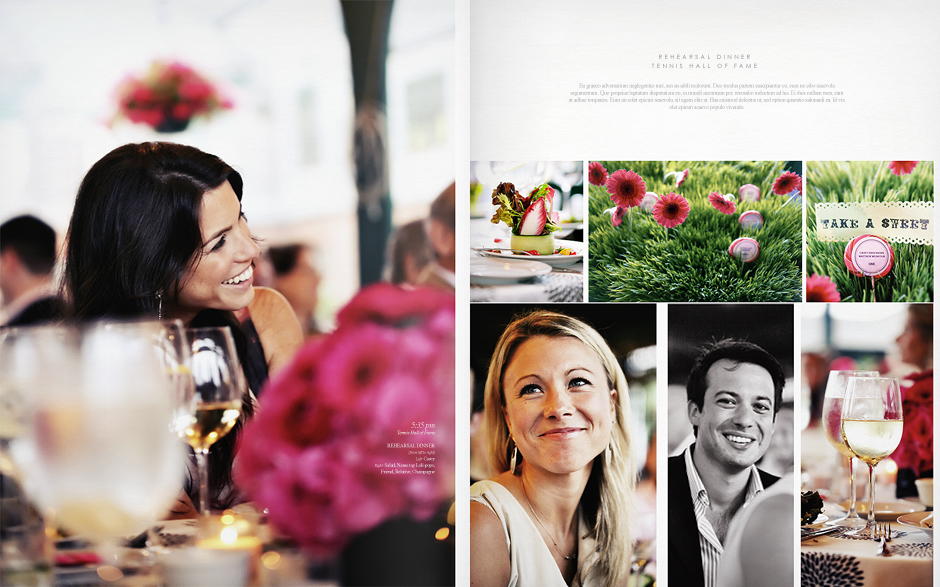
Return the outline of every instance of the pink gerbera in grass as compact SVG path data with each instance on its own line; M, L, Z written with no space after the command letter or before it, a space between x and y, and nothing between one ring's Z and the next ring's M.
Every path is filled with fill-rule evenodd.
M727 215L733 214L736 210L736 206L730 195L723 195L716 191L710 193L708 197L709 201L715 209Z
M798 189L800 195L802 195L802 178L798 174L787 171L780 175L773 183L772 190L775 194L782 195L787 195Z
M685 181L688 178L690 171L687 167L683 172L677 179L676 188L678 189Z
M615 207L611 214L611 222L614 227L618 227L622 222L623 218L626 214L628 210L627 208L620 206Z
M600 162L591 162L589 165L589 172L588 176L590 184L601 186L606 184L608 177L608 172Z
M612 201L613 201L619 206L630 208L639 205L646 193L646 185L642 177L631 170L627 171L622 169L615 172L608 178L606 183L608 192Z
M888 165L889 169L897 176L911 174L918 162L919 161L890 161Z
M682 196L671 192L661 196L653 208L653 214L657 222L661 225L667 228L671 228L680 225L688 218L690 207L688 201Z
M835 285L828 276L814 275L808 277L806 281L806 302L841 302L841 297Z

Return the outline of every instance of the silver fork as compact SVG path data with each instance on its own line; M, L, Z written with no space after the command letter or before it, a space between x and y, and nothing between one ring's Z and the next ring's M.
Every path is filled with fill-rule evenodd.
M886 523L880 524L876 523L873 529L873 539L881 541L876 551L875 556L887 556L890 554L887 549L886 543L889 539L890 534L889 528Z

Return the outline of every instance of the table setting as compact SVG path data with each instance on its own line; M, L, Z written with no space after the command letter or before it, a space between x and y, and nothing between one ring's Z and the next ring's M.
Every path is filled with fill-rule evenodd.
M894 486L891 476L878 465L896 450L901 441L904 422L898 378L882 377L871 371L831 371L826 386L822 420L826 440L848 461L849 498L839 502L820 475L805 474L801 499L801 586L854 585L860 586L895 585L915 586L932 585L933 565L932 479L918 480L918 496L894 500ZM852 466L859 461L867 465L867 479L855 479L859 468ZM862 482L867 488L867 500L857 500L856 482ZM893 461L888 460L886 470L898 471ZM804 433L804 446L811 438Z
M438 392L454 386L454 297L426 288L410 290L379 283L361 291L339 314L336 330L305 345L279 375L265 384L263 404L246 384L229 327L185 328L180 321L100 322L78 325L29 327L0 331L0 402L2 406L2 585L118 585L130 587L175 587L373 584L355 579L373 561L371 572L408 584L437 584L454 573L453 502L454 472L453 395ZM237 498L232 506L219 506L228 486L214 485L213 454L234 429L242 431L230 475ZM433 577L417 582L415 572Z
M536 254L526 250L513 248L511 236L508 231L486 219L471 219L471 245L469 267L471 302L509 302L520 301L535 302L546 301L550 302L583 301L585 280L584 268L586 247L583 241L573 241L555 237L552 254Z

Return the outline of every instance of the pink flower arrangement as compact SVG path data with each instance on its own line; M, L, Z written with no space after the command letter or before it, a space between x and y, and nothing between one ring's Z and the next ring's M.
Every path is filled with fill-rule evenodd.
M918 477L933 468L933 371L929 370L909 377L913 384L902 388L902 404L904 423L904 429L899 446L891 456L900 468L912 468Z
M918 162L919 161L890 161L888 166L895 175L899 176L912 173Z
M787 171L780 175L774 182L772 189L773 192L778 195L787 195L796 190L802 195L802 179L798 174Z
M220 94L211 83L191 68L179 62L168 63L154 62L146 75L142 77L128 77L118 89L119 116L123 115L133 122L146 124L158 131L169 132L183 130L192 117L200 115L208 116L218 110L233 108L232 102Z
M836 286L829 277L816 275L815 274L806 278L806 302L841 302L841 297Z
M589 172L588 174L589 182L594 185L602 186L606 184L608 177L608 172L600 162L591 162L589 165Z
M646 185L642 177L631 170L627 171L622 169L613 173L607 180L607 190L610 195L610 199L618 205L627 208L631 208L639 205L646 193Z
M690 206L687 200L682 196L671 192L668 194L661 196L653 208L653 213L654 217L658 223L666 228L672 228L681 224L687 219L690 211Z
M234 473L237 483L253 500L268 510L270 523L314 555L333 555L353 537L395 517L430 518L444 500L452 498L454 483L454 339L455 316L454 297L425 287L409 291L383 282L364 289L338 314L338 327L331 335L308 342L265 389L263 407L245 428ZM401 442L433 451L433 461L417 460Z
M733 214L736 210L736 205L730 195L724 195L716 191L713 191L708 196L708 200L715 209L724 214L729 215Z

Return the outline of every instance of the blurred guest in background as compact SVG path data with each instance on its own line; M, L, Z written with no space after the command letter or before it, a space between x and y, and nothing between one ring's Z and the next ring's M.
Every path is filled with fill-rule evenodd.
M230 326L249 388L242 402L242 416L232 431L217 442L209 453L209 508L218 510L229 507L243 500L231 477L231 468L243 419L251 417L254 398L262 389L270 373L287 364L303 341L297 319L284 297L274 290L253 286L253 263L261 255L241 208L243 181L241 175L218 157L188 146L163 141L119 146L92 166L79 187L70 224L65 269L65 287L70 296L72 319L125 318L178 319L186 326ZM196 516L192 504L199 502L194 462L175 516Z
M59 320L64 311L64 304L58 296L54 284L53 274L56 262L56 233L50 226L34 216L24 215L5 221L0 228L0 290L3 296L3 326L19 326Z
M910 304L904 330L896 340L902 361L918 370L902 379L902 399L904 422L902 438L898 448L892 455L899 468L897 479L897 497L917 496L917 491L914 481L919 478L933 477L933 376L932 371L933 349L933 304Z
M431 253L425 227L426 219L420 219L405 224L397 228L390 239L387 246L385 272L385 279L393 284L404 285L416 285L420 274L430 261Z
M456 245L455 224L455 183L451 183L432 203L426 226L428 238L433 252L434 261L426 266L418 276L418 285L426 285L453 292L455 288Z
M305 336L322 333L316 323L315 313L318 301L318 288L321 277L315 265L313 252L309 246L302 244L293 244L283 246L271 247L267 254L274 271L272 287L283 294L295 312Z

